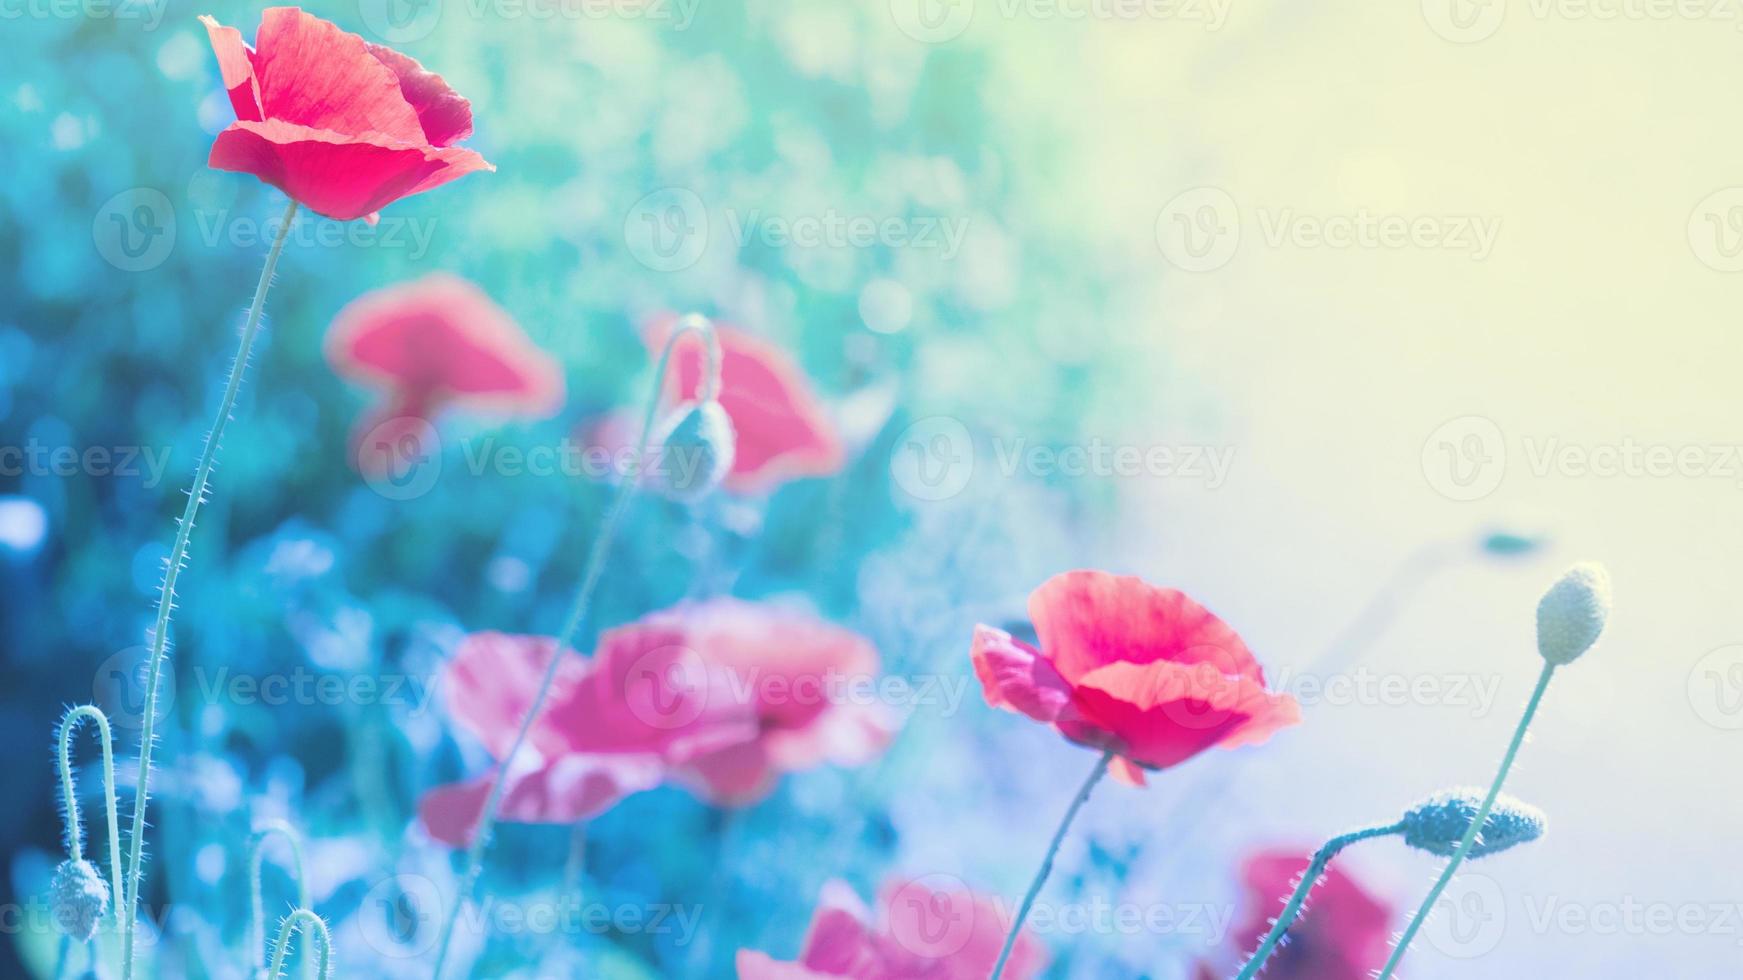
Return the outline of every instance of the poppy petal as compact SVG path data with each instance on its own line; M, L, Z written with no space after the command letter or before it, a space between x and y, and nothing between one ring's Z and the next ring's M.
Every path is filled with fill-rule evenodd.
M258 82L253 61L253 54L237 29L223 26L210 15L201 15L199 19L207 29L211 45L218 60L221 76L237 118L244 121L260 121L263 116Z
M363 38L295 7L272 7L264 11L256 39L255 64L264 119L347 134L377 134L398 144L416 145L426 142L417 114L402 92L400 82L392 70L371 54Z
M1293 697L1271 693L1249 678L1223 676L1208 664L1189 665L1162 661L1147 664L1113 663L1081 676L1074 689L1074 704L1086 719L1116 735L1124 747L1122 753L1138 764L1155 769L1178 764L1208 748L1231 741L1249 745L1295 718ZM1248 727L1259 717L1266 722L1257 728Z
M498 812L503 821L519 823L571 824L595 817L631 793L655 788L664 777L664 767L651 756L597 756L569 755L556 758L547 765L529 757L533 764L510 776ZM445 785L426 793L419 803L420 818L432 837L454 847L469 845L488 800L494 775L487 775L471 781Z
M1146 664L1157 661L1213 665L1220 674L1246 677L1263 685L1263 671L1241 638L1226 623L1180 591L1150 585L1139 578L1082 569L1054 576L1030 594L1029 611L1042 648L1060 674L1075 684L1086 673L1110 663Z
M431 146L444 147L464 140L472 134L473 124L470 102L452 89L440 75L426 69L415 59L382 45L370 44L366 47L372 55L392 71L399 81L402 95L416 113L425 139Z
M1038 650L1003 631L980 624L975 630L971 650L971 659L989 705L1021 713L1035 720L1050 723L1055 722L1071 700L1071 688Z
M362 218L401 198L427 190L478 170L495 169L474 151L458 147L438 148L392 143L379 136L352 137L277 120L261 122L239 121L220 133L213 145L208 164L215 169L247 173L277 188L315 212L341 221Z

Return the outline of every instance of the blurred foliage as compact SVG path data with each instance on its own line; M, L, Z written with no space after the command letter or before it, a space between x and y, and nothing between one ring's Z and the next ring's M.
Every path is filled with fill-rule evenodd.
M1043 574L1077 562L1085 513L1108 504L1095 483L974 485L949 503L921 504L891 485L889 458L900 432L917 418L949 413L979 432L1059 440L1135 407L1108 394L1155 385L1117 357L1136 283L1060 202L1072 169L1035 111L1007 96L1026 71L1021 47L923 44L895 29L884 4L701 3L684 27L649 15L536 20L449 0L425 37L385 38L441 73L475 104L475 147L500 168L393 206L378 234L304 217L281 264L268 321L195 541L175 626L175 691L156 788L147 906L170 909L172 940L155 948L165 976L240 976L248 828L279 816L306 830L317 910L336 924L344 975L419 976L418 962L380 956L358 923L394 871L446 879L450 860L412 828L417 794L484 762L451 739L437 703L238 706L208 693L220 674L412 677L414 693L466 630L552 631L560 619L608 490L587 480L468 472L466 451L483 443L553 446L605 411L639 398L648 372L637 325L659 309L695 309L749 327L790 349L832 405L853 452L843 474L787 486L768 500L718 500L694 511L646 498L635 504L589 627L614 625L690 594L798 594L878 642L888 672L965 681L968 626L1020 614L1020 595ZM0 634L7 668L0 731L21 753L0 825L10 866L0 890L23 901L40 892L59 837L46 748L61 705L114 696L116 658L145 640L161 562L281 197L249 178L203 167L212 135L231 119L195 8L177 0L155 28L132 19L27 17L0 24L0 446L135 447L166 456L162 475L0 474ZM1032 858L931 828L975 821L975 807L1004 807L994 767L971 733L984 716L972 689L958 712L918 706L888 757L861 770L801 773L754 810L719 813L674 788L633 797L588 829L583 895L605 904L702 904L698 940L607 928L575 945L499 933L482 954L478 976L582 975L619 977L722 976L740 945L793 953L824 879L843 876L868 897L889 873L943 871L1010 890ZM374 493L345 462L347 433L368 396L340 382L322 360L322 336L335 311L364 291L441 268L478 281L565 365L571 399L559 417L531 424L448 418L443 477L426 497L396 502ZM903 245L803 248L740 231L756 215L788 219L831 215L965 222L959 250ZM115 267L100 245L118 194L159 190L174 209L175 244L159 265L137 272ZM568 827L510 827L500 836L485 884L500 894L553 893L573 842ZM707 226L693 264L669 270L638 236L647 198L679 189L703 203ZM309 7L367 34L373 3ZM218 12L250 37L261 5L244 2ZM16 950L45 971L52 938L23 937ZM1096 852L1090 874L1118 875L1129 856ZM119 727L117 756L132 757L134 729ZM1030 773L1027 785L1047 788L1061 774Z

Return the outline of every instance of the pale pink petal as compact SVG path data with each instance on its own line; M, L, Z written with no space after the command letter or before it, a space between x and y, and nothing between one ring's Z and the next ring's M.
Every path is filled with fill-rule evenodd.
M659 760L649 756L607 755L565 755L544 764L532 756L511 775L499 809L500 820L511 823L571 824L596 817L629 794L653 788L662 781L665 771ZM439 787L426 794L419 804L420 819L433 838L456 847L469 844L483 813L492 784L493 774L470 781Z
M682 769L686 779L704 799L718 806L732 808L748 806L763 800L775 786L777 773L763 744L758 741L749 741L694 758Z
M336 317L326 343L327 356L338 372L397 394L459 405L475 410L538 416L553 412L561 403L565 390L559 364L530 340L511 316L474 284L454 276L437 273L415 281L376 290L350 303Z
M442 670L441 692L451 718L479 739L497 760L505 755L547 671L555 644L553 638L483 632L468 635ZM587 674L587 663L571 653L559 667L547 708L528 736L535 748L550 755L566 748L566 741L555 727L548 707L568 700Z
M788 480L836 474L844 464L844 450L835 427L802 371L781 348L729 324L715 324L722 350L720 403L732 420L738 439L734 464L725 486L734 492L750 494L767 493ZM676 401L696 399L701 390L706 359L701 343L684 341L673 355L669 378L669 397ZM663 347L677 318L668 315L653 322L645 337L655 353Z
M1021 713L1035 720L1050 723L1057 720L1071 700L1070 687L1038 650L1006 632L980 624L975 630L971 650L973 666L989 705Z
M203 14L199 19L207 29L210 41L218 60L221 76L237 118L244 121L260 121L263 117L258 83L253 64L253 54L237 29L220 25L214 18Z
M1147 785L1147 779L1143 769L1129 760L1121 756L1117 756L1110 762L1110 774L1118 781L1136 787L1143 787Z
M738 980L822 980L839 975L816 972L796 963L776 961L765 953L748 950L741 950L737 953L736 964Z
M653 752L675 765L756 738L760 728L755 709L725 671L709 665L691 645L683 631L651 618L603 632L589 675L564 702L551 705L552 724L563 733L572 752Z

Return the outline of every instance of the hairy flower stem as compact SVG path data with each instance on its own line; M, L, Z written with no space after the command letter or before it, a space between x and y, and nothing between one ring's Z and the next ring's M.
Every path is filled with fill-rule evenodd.
M268 823L252 835L249 851L249 878L251 902L250 930L247 939L252 958L252 964L256 972L265 970L267 962L266 935L266 919L262 882L265 843L274 836L282 837L287 843L291 858L290 866L297 888L296 908L310 908L310 902L300 838L289 824L276 820ZM312 942L305 933L303 974L313 976Z
M460 886L447 913L431 977L441 978L462 904L468 900L482 871L483 859L492 834L513 763L546 700L565 655L590 612L593 595L602 576L619 521L639 487L640 471L624 476L617 487L589 551L580 582L563 625L556 638L555 649L536 694L524 717L510 746L498 764L494 780L469 848ZM711 399L718 390L720 357L718 339L710 322L698 315L681 319L666 344L656 366L653 383L646 402L638 445L645 458L671 356L684 335L695 332L707 343L708 363L704 381L704 396Z
M1103 754L1072 800L1052 839L1038 871L1021 903L991 974L991 980L997 980L1001 977L1028 915L1051 871L1054 859L1071 824L1095 787L1106 774L1114 755L1111 750Z
M277 938L274 953L267 977L271 980L282 980L285 961L293 932L300 931L306 936L312 936L319 953L316 974L321 980L328 980L331 976L332 942L330 932L325 922L307 907L296 909L283 920Z
M206 493L222 435L232 415L246 367L261 322L266 296L299 204L292 199L286 209L262 269L221 400L198 462L194 479L165 568L150 645L149 664L143 709L140 748L130 834L122 944L122 980L130 980L133 976L137 908L143 868L143 844L158 697L178 576L188 557L191 532Z
M1487 794L1456 849L1429 893L1410 921L1377 979L1386 980L1392 976L1404 954L1468 853L1485 824L1527 734L1530 725L1556 669L1556 664L1546 662Z
M1235 980L1250 980L1255 977L1298 916L1307 898L1322 877L1330 861L1345 848L1359 841L1401 833L1404 829L1401 822L1351 832L1332 838L1314 854L1298 885L1268 934Z
M115 786L112 733L107 717L99 708L91 705L81 705L68 711L63 718L58 735L58 768L65 808L67 845L70 860L83 861L83 833L71 767L70 740L81 721L90 720L96 725L103 759L103 778L110 853L110 876L117 926L121 926L121 862L118 807Z

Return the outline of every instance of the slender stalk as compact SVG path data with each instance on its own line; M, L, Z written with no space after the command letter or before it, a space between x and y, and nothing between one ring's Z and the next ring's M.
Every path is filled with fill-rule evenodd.
M991 975L991 980L997 980L1001 977L1028 915L1052 869L1054 859L1073 820L1095 787L1107 772L1114 755L1111 750L1103 754L1076 794L1056 830L1040 866L1015 916Z
M1515 760L1557 665L1546 662L1487 794L1456 849L1431 890L1410 921L1377 979L1386 980L1391 977L1407 949L1473 845L1488 817Z
M70 710L63 718L58 739L58 766L66 812L69 857L76 862L83 859L82 828L71 768L70 740L74 731L82 721L90 720L97 726L103 761L103 775L110 856L110 877L117 927L122 924L121 894L122 874L117 796L115 788L112 733L107 717L99 708L91 705L81 705Z
M250 930L247 939L252 958L252 963L256 971L264 970L267 964L266 925L262 880L265 843L275 835L287 841L291 857L290 865L297 888L296 908L309 908L310 904L300 837L287 822L274 820L266 824L252 835L249 853L249 873L251 904ZM305 943L305 975L310 973L311 962L308 958L308 944Z
M318 915L306 908L298 908L288 915L281 923L268 976L269 980L282 980L285 961L292 933L299 930L306 936L312 936L319 951L317 974L323 980L331 977L332 940L327 925Z
M266 296L299 204L293 199L287 206L261 272L221 401L204 444L186 506L180 519L160 590L154 629L151 635L148 677L143 711L139 759L129 841L122 960L122 980L131 980L133 974L137 908L143 868L143 844L158 695L174 603L176 581L187 560L192 529L206 493L222 435L232 415L246 367L261 322Z
M1315 853L1291 897L1270 931L1235 980L1251 980L1259 971L1298 916L1308 896L1322 877L1330 861L1345 848L1359 841L1400 833L1403 829L1402 822L1350 832L1333 838Z
M507 785L506 778L534 722L541 713L564 656L590 612L593 595L602 576L619 521L640 485L640 472L621 478L589 551L580 582L563 625L556 638L555 650L537 691L508 750L498 764L495 777L467 854L466 869L445 921L432 977L441 978L462 904L468 900L477 881ZM707 342L708 366L703 395L711 399L718 391L720 358L718 340L709 321L699 316L688 316L681 319L664 347L656 366L653 383L645 405L638 447L645 456L671 357L681 337L695 332Z

